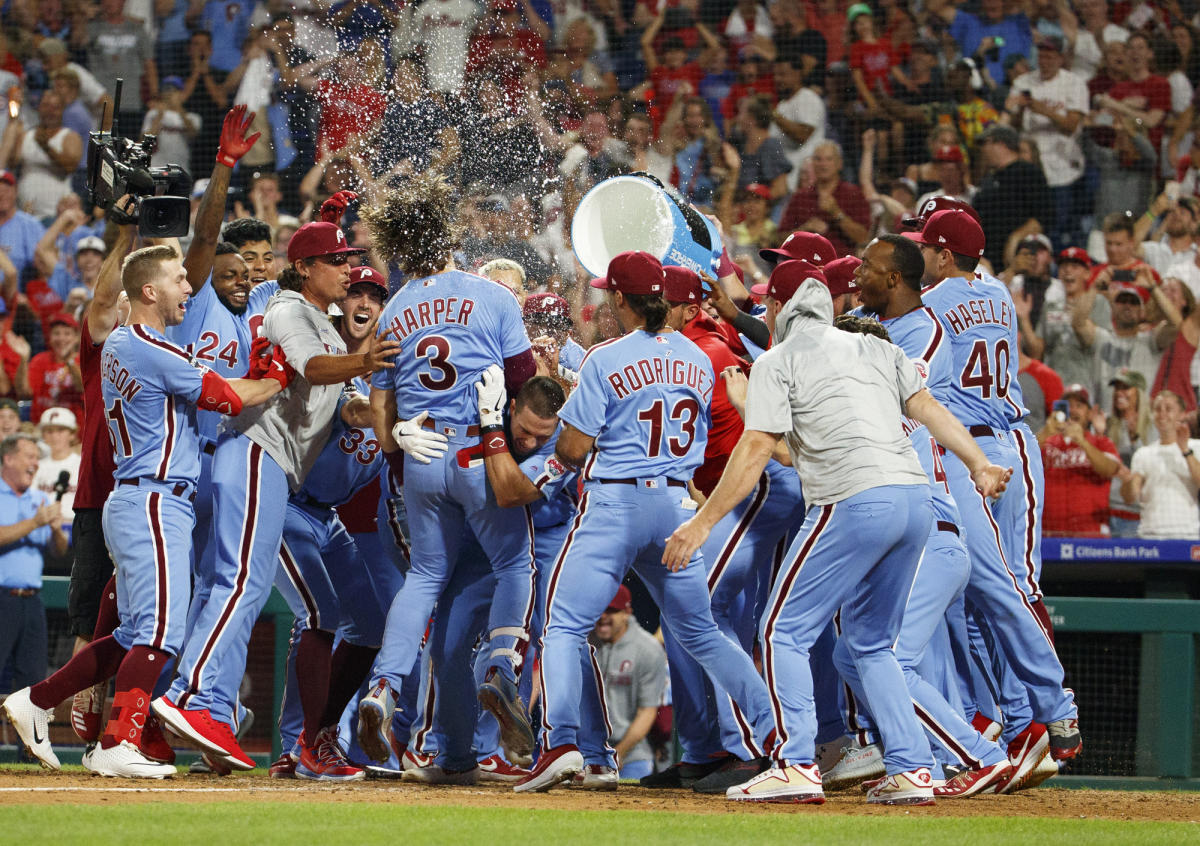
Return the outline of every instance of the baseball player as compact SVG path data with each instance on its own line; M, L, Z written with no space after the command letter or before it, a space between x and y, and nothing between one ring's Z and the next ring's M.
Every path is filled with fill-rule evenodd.
M570 317L570 304L561 296L551 293L539 293L528 296L523 305L524 321L534 349L540 356L557 353L552 360L556 361L557 367L539 375L554 375L569 385L574 385L578 380L578 370L587 351L569 335L574 324Z
M411 569L389 612L383 646L376 662L370 693L360 701L358 733L362 749L377 762L390 756L395 694L413 669L430 614L450 576L468 527L489 556L497 582L488 639L492 647L488 675L478 691L480 702L498 717L505 747L512 756L530 753L533 736L516 685L528 639L534 588L531 528L528 517L498 507L489 491L482 462L469 458L480 437L473 384L489 365L503 363L506 383L514 395L536 369L517 303L508 290L491 281L454 269L454 224L450 186L438 173L426 172L387 194L379 205L363 210L379 253L399 263L411 278L386 306L379 324L380 335L404 346L394 368L373 378L371 400L375 431L388 461L403 479L411 533ZM411 420L424 413L421 425L447 437L450 450L427 465L403 458L391 431L398 420Z
M1009 429L1011 420L1024 416L1016 375L1017 325L1010 295L1002 284L974 272L984 248L983 229L968 212L949 208L930 215L919 237L929 283L921 298L938 319L951 349L954 376L941 398L994 462L1017 466L1020 460ZM1023 523L1024 502L1020 486L991 505L974 489L965 467L949 454L942 463L964 527L972 565L965 597L982 617L1012 670L1027 689L1028 711L1006 714L1003 738L1016 771L1010 781L1010 791L1025 786L1049 750L1046 723L1071 746L1078 745L1077 712L1072 695L1063 688L1063 671L1048 633L1019 578L1010 541Z
M833 300L805 263L781 262L772 273L766 312L776 342L751 371L744 433L717 488L696 515L671 535L662 558L669 568L682 565L706 539L714 524L749 493L784 434L809 504L808 513L774 583L761 626L764 671L770 688L779 741L772 768L727 792L728 799L824 802L820 773L813 763L816 727L807 650L840 605L843 638L861 674L867 698L884 737L888 775L868 791L868 802L890 804L927 804L933 801L930 751L905 694L903 674L892 651L907 595L932 519L928 481L899 423L902 407L970 462L976 480L988 495L1001 490L1011 472L989 463L967 434L925 390L920 372L899 349L876 338L841 333L830 325Z
M750 495L727 515L702 548L713 615L719 629L752 654L758 611L772 576L770 568L785 551L787 534L803 517L803 499L796 473L772 459ZM681 647L668 624L662 626L671 679L673 713L683 754L680 764L643 778L643 786L678 787L698 776L691 785L695 792L723 795L729 786L746 781L771 765L764 751L754 743L743 717L724 690L714 690L702 667ZM726 337L700 308L705 293L699 276L686 268L666 267L665 297L671 306L666 323L694 342L709 358L715 373L748 372L749 366L730 349ZM716 380L711 407L712 422L702 464L694 474L693 483L704 496L711 494L743 429L742 416L726 394L727 378Z
M237 691L243 676L251 628L268 597L275 571L286 509L278 507L291 492L300 488L327 440L345 381L388 366L399 349L395 342L374 339L366 353L351 355L327 316L329 306L345 299L349 285L349 257L364 251L348 246L343 232L333 223L315 222L298 229L288 246L289 267L280 276L280 291L271 298L264 313L263 335L282 349L297 375L285 394L269 405L232 418L218 441L213 459L214 529L213 589L191 628L179 662L178 675L168 694L155 700L155 712L177 734L224 758L233 768L250 769L255 765L239 746L231 730ZM340 416L350 425L368 425L370 417L364 400L344 403Z
M530 776L513 787L518 791L541 791L572 778L585 767L579 747L580 700L600 695L594 680L582 677L580 656L587 636L632 565L647 586L676 638L743 710L756 743L763 743L772 728L765 688L748 655L718 629L712 617L702 560L691 553L670 570L660 567L664 537L695 507L686 494L687 479L703 459L714 380L712 365L693 343L677 332L663 333L668 306L662 296L666 279L660 262L645 252L625 252L610 261L607 277L591 284L608 289L610 303L627 335L593 347L583 362L579 384L558 415L564 424L555 452L559 464L582 469L584 489L576 516L548 580L541 683L544 714L542 754Z
M160 778L175 774L173 765L150 759L138 746L150 707L150 695L161 672L178 651L183 635L190 574L189 554L200 449L196 412L197 407L234 413L267 401L286 385L287 377L282 367L275 368L270 379L228 381L199 364L163 336L165 327L182 321L190 288L182 263L172 248L160 246L135 251L122 264L122 284L131 301L129 323L113 331L105 342L101 371L105 414L116 458L116 487L104 506L104 531L117 566L117 593L121 624L112 635L92 642L49 679L10 695L3 706L20 737L45 767L60 768L46 731L54 706L69 695L116 674L116 690L109 722L99 743L90 747L83 757L84 768L101 775Z

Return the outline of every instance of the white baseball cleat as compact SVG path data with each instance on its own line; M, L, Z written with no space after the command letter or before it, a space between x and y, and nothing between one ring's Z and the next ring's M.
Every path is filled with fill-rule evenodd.
M774 766L743 784L727 788L726 799L738 801L760 801L822 804L825 800L820 773L815 764L801 765L796 764L783 767Z
M173 765L156 762L148 758L135 746L122 739L118 744L106 749L98 743L92 744L83 755L81 762L84 768L96 775L111 777L162 779L176 775L176 769Z
M893 775L885 776L870 788L867 793L867 802L871 804L904 805L930 805L935 803L933 780L929 769L924 767Z
M844 735L829 742L817 745L814 762L823 774L828 774L839 762L846 747L851 744L851 737Z
M619 781L618 770L604 765L591 764L584 767L582 771L573 777L571 784L574 788L585 790L600 791L612 791L617 789Z
M823 783L826 789L833 791L843 790L852 787L865 781L882 777L886 774L881 746L877 744L860 745L856 742L851 742L843 751L841 759L833 768L823 775Z
M30 698L30 687L25 687L9 695L4 701L3 709L18 735L29 751L45 768L58 771L61 766L49 740L48 727L53 715L53 709L43 709L35 705Z

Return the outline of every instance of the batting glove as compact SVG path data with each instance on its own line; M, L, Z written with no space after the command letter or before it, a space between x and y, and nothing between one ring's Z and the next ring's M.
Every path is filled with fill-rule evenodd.
M272 343L264 336L260 335L253 339L249 355L249 368L244 378L255 380L259 380L265 377L270 370L271 362L271 353Z
M320 206L319 216L321 221L338 224L350 203L357 201L358 197L357 193L347 190L343 190L335 193Z
M247 107L244 103L233 107L224 118L216 161L220 164L233 168L237 163L253 146L262 133L246 136L255 117L255 112L250 112L247 116Z
M425 464L431 463L432 459L442 457L447 449L448 440L444 435L422 427L423 422L428 418L428 411L424 411L410 420L398 420L391 431L400 449L415 460Z
M503 427L503 411L507 400L503 369L498 364L491 364L481 375L481 379L475 383L481 428L486 429L490 427Z
M281 390L286 389L298 372L288 363L282 347L275 346L268 361L268 368L263 378L272 379L279 383Z

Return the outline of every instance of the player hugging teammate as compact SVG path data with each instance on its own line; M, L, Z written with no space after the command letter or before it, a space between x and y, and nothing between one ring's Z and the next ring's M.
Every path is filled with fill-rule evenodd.
M822 802L826 793L868 781L867 802L904 805L1033 787L1083 747L1037 583L1039 474L1022 419L1012 302L1004 285L976 269L984 235L969 209L940 199L907 237L881 236L857 259L839 258L818 234L793 234L776 250L760 313L726 257L713 281L640 252L620 253L597 281L624 334L539 375L529 336L567 353L568 305L551 294L534 295L523 310L509 287L458 268L454 189L430 170L382 192L363 210L378 261L398 267L408 280L394 293L336 225L350 197L340 195L292 238L282 278L251 288L241 250L258 255L266 240L255 224L238 224L231 246L216 245L214 200L202 208L197 235L212 257L183 265L168 246L135 251L120 270L132 309L126 325L103 333L97 371L117 469L102 521L116 564L116 624L49 679L11 695L3 706L22 740L45 766L58 768L47 725L57 702L117 675L111 720L83 758L92 772L131 777L171 776L173 753L150 715L205 752L204 772L254 768L237 740L249 717L238 697L250 631L274 583L295 614L282 732L286 749L270 775L336 782L373 775L429 784L510 783L515 791L616 788L618 764L588 633L632 569L661 610L683 760L640 781L645 788L688 788L738 801ZM115 297L116 261L108 261L97 288L104 324L115 324ZM221 143L236 153L252 145L240 114ZM218 194L227 183L228 154L213 172Z

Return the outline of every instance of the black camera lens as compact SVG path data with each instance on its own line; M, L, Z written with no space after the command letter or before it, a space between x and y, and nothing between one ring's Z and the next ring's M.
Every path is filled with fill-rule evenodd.
M190 201L186 197L149 197L142 200L139 216L139 231L143 236L159 238L186 236L189 232L190 212Z

